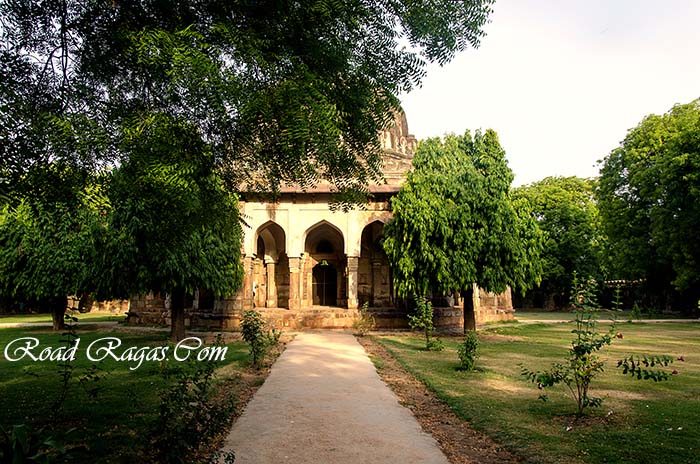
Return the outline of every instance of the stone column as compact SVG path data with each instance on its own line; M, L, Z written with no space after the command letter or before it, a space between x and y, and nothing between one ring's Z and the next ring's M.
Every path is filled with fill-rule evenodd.
M347 259L347 305L348 309L358 309L358 272L359 258L348 256Z
M302 267L303 276L305 276L306 281L301 284L303 289L305 284L305 298L303 298L307 307L313 307L313 265L312 267L313 262L308 255L304 258L304 263Z
M252 257L245 257L243 262L244 274L243 278L242 299L242 309L244 310L253 309L253 293L254 265Z
M371 279L372 277L371 292L371 305L375 306L379 306L383 298L381 292L382 288L381 261L372 261L371 264L372 272Z
M265 307L270 308L274 308L278 306L277 301L277 293L275 276L276 268L276 264L273 260L266 263L266 288L267 294L266 296Z
M300 276L300 258L296 257L289 257L289 270L290 274L289 287L289 297L288 306L290 310L296 310L300 309L300 287L301 283Z

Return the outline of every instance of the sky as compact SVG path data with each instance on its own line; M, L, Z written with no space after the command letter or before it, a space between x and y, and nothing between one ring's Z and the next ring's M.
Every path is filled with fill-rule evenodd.
M592 177L599 175L597 161L606 157L647 114L664 114L675 104L689 102L700 97L700 0L497 0L480 47L461 52L446 66L429 65L422 86L401 97L410 132L420 139L482 128L496 130L515 176L514 186L530 183L554 175Z

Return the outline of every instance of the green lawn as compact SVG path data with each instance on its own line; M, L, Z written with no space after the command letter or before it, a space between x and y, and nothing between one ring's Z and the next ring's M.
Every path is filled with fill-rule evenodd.
M574 319L575 313L564 311L529 311L517 310L515 313L516 320L523 322L538 321L547 320L545 321L563 320L570 321Z
M480 332L481 345L477 371L470 373L457 371L456 338L445 339L446 351L428 352L421 350L423 341L418 335L396 335L376 337L403 364L476 428L487 433L514 452L531 462L587 462L684 463L697 462L700 452L700 325L676 323L647 324L637 323L618 323L618 329L625 337L602 352L608 368L592 385L591 395L605 398L601 408L590 410L586 419L575 421L575 405L564 386L548 389L549 402L538 401L539 390L520 376L519 362L531 369L544 369L552 362L564 360L571 338L572 324L525 324L508 327L496 327ZM671 366L681 373L667 382L657 383L636 380L623 376L615 367L616 361L628 353L684 355L686 362L677 361Z
M76 369L62 415L52 419L52 404L61 390L57 362L24 360L10 363L3 354L8 343L20 337L37 337L42 346L57 347L62 336L44 328L11 329L0 329L0 424L6 428L12 424L27 423L37 428L46 425L52 430L76 428L68 442L72 445L85 445L85 449L76 451L70 462L138 462L142 452L149 444L149 430L158 413L161 392L174 380L163 375L165 365L156 361L144 362L138 369L129 370L137 363L111 360L94 363L86 358L85 349L93 340L104 337L118 337L123 343L116 353L128 347L167 347L167 333L154 333L102 332L91 330L79 331L80 347L74 363ZM228 350L219 370L219 383L238 383L241 373L247 370L248 361L247 346L238 341L227 344ZM78 375L93 364L97 365L104 378L97 383L101 390L95 399L88 394L87 388L78 381ZM171 368L188 364L167 361Z
M515 319L521 322L542 321L571 321L575 318L575 313L571 311L555 311L533 310L526 310L518 309L515 313ZM603 310L601 314L601 319L610 319L614 318L619 322L626 322L630 320L637 321L630 310L619 311ZM682 319L687 318L679 314L654 313L652 317L646 312L641 315L641 320L656 319Z
M32 323L41 322L48 323L52 322L52 315L43 313L45 314L32 314L10 315L0 315L0 324L5 323ZM127 318L125 314L111 314L103 312L96 312L94 313L74 313L75 317L78 318L79 322L116 322L123 321Z

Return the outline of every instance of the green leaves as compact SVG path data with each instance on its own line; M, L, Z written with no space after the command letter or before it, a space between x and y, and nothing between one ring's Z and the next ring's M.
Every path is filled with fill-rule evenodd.
M414 313L408 315L408 321L409 325L413 330L418 329L424 332L426 343L426 350L440 351L445 348L439 340L432 340L431 338L435 329L433 321L434 312L433 311L432 303L424 297L420 297L414 294L413 299L416 305Z
M655 355L646 356L631 355L618 361L617 367L622 369L624 375L628 374L639 380L652 380L656 382L669 379L669 373L660 369L653 370L648 368L659 367L667 367L675 360L671 357L666 355L661 356Z
M540 390L561 383L565 383L577 405L577 414L582 415L586 407L599 407L603 399L589 396L590 383L604 370L605 363L597 354L603 347L611 345L616 332L614 322L606 333L600 333L597 328L598 306L595 300L595 279L581 279L573 275L572 303L576 309L575 327L571 332L577 337L571 342L567 363L555 363L546 371L532 371L520 365L522 375L528 380L537 384ZM644 356L630 355L618 361L617 367L623 369L623 374L628 374L639 379L658 381L668 379L668 373L662 370L647 369L656 366L668 366L674 359L668 356ZM616 338L623 339L622 333L618 333ZM546 400L546 396L541 395L540 399ZM681 355L678 360L686 360Z
M650 115L628 133L620 147L612 151L603 162L598 193L602 222L610 240L612 263L617 276L627 278L647 278L652 284L662 288L670 283L680 290L690 290L700 279L697 264L700 260L700 253L695 245L695 238L700 221L700 175L700 101L695 101L687 104L675 106L663 116Z
M527 203L544 235L544 248L542 253L543 267L543 282L541 288L550 294L566 295L571 286L571 277L575 271L583 275L601 276L601 263L602 247L604 243L597 206L594 200L594 181L573 177L549 177L538 182L515 189L513 194L514 198Z
M93 184L88 184L88 189L69 198L56 198L53 203L40 199L25 199L13 208L6 206L0 216L0 294L11 297L39 300L76 294L92 285L91 266L94 262L96 240L104 221L100 212L100 200L91 195L88 190L98 188ZM79 197L93 204L93 209L80 202Z
M476 361L479 356L478 350L479 344L479 339L476 331L468 330L465 334L463 339L457 347L458 356L460 360L460 364L458 370L471 371L474 369Z
M348 2L312 0L286 3L198 2L47 2L8 2L0 12L4 39L0 48L0 103L13 117L0 121L12 140L50 156L52 152L46 144L32 142L35 136L41 141L48 135L36 113L59 118L84 118L74 141L100 140L98 158L108 152L123 160L132 156L121 144L124 126L134 114L145 116L161 112L182 119L195 128L224 171L228 187L276 192L285 182L307 187L325 179L341 193L366 193L366 182L380 180L380 155L376 134L386 127L398 105L397 95L418 86L424 76L427 61L447 62L457 51L478 46L493 0L418 2ZM12 150L18 159L8 163L14 170L29 153ZM74 147L64 147L69 155Z
M137 121L137 126L130 128L127 142L132 145L129 149L133 154L130 160L115 170L108 194L113 207L109 219L107 248L111 250L101 272L107 285L101 289L104 294L128 294L158 290L168 292L182 287L192 294L196 288L204 287L221 296L233 294L242 282L242 267L240 263L240 245L242 233L236 197L225 190L221 179L216 170L213 157L199 137L196 129L182 120L170 118L163 114L155 114L145 121Z
M15 215L7 208L0 233L0 284L12 292L23 291L38 295L71 293L78 289L94 290L104 297L125 296L133 292L207 287L219 295L233 292L241 284L240 243L242 234L234 192L277 192L283 183L307 188L325 179L345 199L366 199L368 183L381 180L381 158L377 134L388 126L399 103L397 95L420 84L427 61L447 62L456 51L478 44L493 1L385 2L306 1L281 3L163 1L124 2L29 2L5 2L0 10L0 139L0 202L27 210ZM438 224L439 233L450 238L452 225ZM435 265L442 268L454 261L443 256ZM416 47L409 50L398 45L406 39Z
M393 266L397 292L401 295L437 293L447 294L452 291L470 288L473 282L490 291L501 292L509 285L517 289L526 288L536 282L540 271L539 256L541 240L536 224L523 204L514 204L511 200L509 190L512 174L507 165L504 152L494 131L489 130L485 133L477 132L473 138L468 132L463 136L448 135L443 139L428 139L421 143L414 159L414 170L408 176L398 195L392 199L393 220L386 226L384 248Z
M249 346L249 352L251 356L251 362L254 367L258 369L262 367L265 356L270 347L277 345L281 333L274 328L268 330L268 325L258 311L252 310L245 310L241 322L241 334L244 340Z

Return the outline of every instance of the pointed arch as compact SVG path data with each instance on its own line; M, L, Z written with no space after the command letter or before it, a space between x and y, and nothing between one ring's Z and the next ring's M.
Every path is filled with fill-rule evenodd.
M319 245L323 244L325 248L326 244L321 242L326 242L332 246L332 253L337 254L345 254L345 238L340 228L330 222L325 220L321 220L308 228L303 235L304 251L307 253L316 253Z
M256 231L254 238L256 247L255 256L253 263L253 298L255 307L265 307L269 308L282 307L288 307L289 283L289 261L286 253L287 241L287 236L283 228L275 222L271 220L261 225Z
M345 252L345 238L340 228L326 220L321 220L310 227L306 230L303 237L304 249L304 262L302 272L302 302L308 306L318 305L343 306L347 304L347 280L345 274L347 263Z
M287 246L287 237L283 228L274 221L270 220L260 226L257 230L255 235L254 242L259 256L262 248L263 255L258 257L273 261L277 261L280 255L286 252Z
M386 223L380 219L376 219L367 223L362 230L362 234L360 236L360 256L363 256L371 258L371 255L377 255L382 257L386 256L381 246L381 241L384 236L384 227Z
M362 229L360 247L360 256L358 262L359 277L358 286L358 297L360 302L368 302L371 307L392 307L394 302L392 275L388 259L382 245L384 222L380 219L373 219Z

